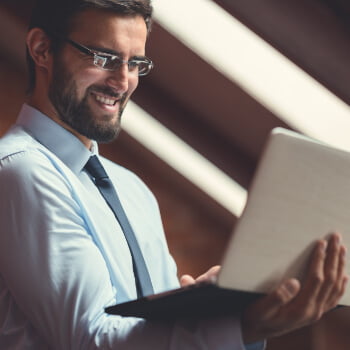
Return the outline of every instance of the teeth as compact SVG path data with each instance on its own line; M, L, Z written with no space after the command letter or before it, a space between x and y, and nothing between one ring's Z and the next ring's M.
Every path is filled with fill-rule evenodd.
M96 100L104 104L109 105L114 105L116 101L117 100L108 99L108 98L96 95L95 96Z

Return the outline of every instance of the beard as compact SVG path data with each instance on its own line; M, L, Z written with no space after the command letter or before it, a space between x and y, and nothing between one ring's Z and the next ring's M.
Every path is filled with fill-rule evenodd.
M52 82L49 88L49 99L56 110L60 119L78 133L90 139L98 142L105 143L112 141L118 136L121 128L120 123L122 114L127 101L127 94L118 94L110 88L105 86L92 85L86 89L84 97L79 100L77 93L77 82L71 78L70 74L58 58L54 65L52 75ZM109 96L119 100L120 108L118 113L118 117L115 121L115 115L107 114L97 117L89 105L88 98L91 92L98 92Z

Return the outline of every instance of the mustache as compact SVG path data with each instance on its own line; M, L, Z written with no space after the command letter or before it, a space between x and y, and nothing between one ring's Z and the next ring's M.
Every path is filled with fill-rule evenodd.
M97 93L101 93L105 95L107 95L115 99L123 99L125 98L127 94L125 93L119 93L112 89L112 88L105 86L99 86L93 85L95 86L90 86L87 90L88 93L94 92Z

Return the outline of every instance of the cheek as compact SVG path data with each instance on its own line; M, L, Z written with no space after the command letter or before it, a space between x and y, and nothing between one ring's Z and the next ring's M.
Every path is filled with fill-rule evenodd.
M137 76L131 76L133 77L129 78L129 93L130 95L134 92L138 85L139 81L139 77Z
M87 69L85 69L85 70L77 72L73 77L76 83L78 96L81 97L81 98L85 96L87 90L90 86L97 85L101 85L102 83L100 80L100 76L96 70L92 69L91 70Z

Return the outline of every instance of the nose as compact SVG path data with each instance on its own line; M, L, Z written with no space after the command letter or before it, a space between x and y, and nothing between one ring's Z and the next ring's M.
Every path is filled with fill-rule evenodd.
M114 89L119 93L124 93L128 91L129 87L129 85L130 73L128 69L128 65L125 63L121 65L116 69L116 70L108 72L109 73L107 79L107 85L108 85Z

